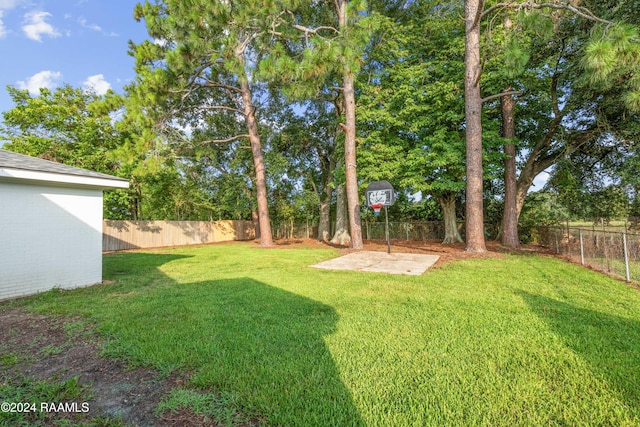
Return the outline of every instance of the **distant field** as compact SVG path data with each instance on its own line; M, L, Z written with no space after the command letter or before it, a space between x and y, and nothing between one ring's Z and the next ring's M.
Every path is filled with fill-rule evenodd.
M609 223L604 225L604 226L600 223L595 223L591 221L573 221L569 222L569 227L574 227L599 230L612 231L618 232L631 231L636 233L640 233L640 229L632 230L632 223L628 221L620 220L614 220ZM562 226L566 226L566 223L563 223Z
M255 245L242 243L112 254L104 257L104 277L116 283L67 292L52 292L23 301L27 309L41 312L85 316L106 339L105 354L165 372L189 372L191 381L173 392L165 407L181 401L191 405L228 402L232 410L274 426L441 426L640 425L640 292L620 282L554 258L534 255L457 261L416 277L313 269L307 266L337 255L333 249L259 249ZM224 396L224 399L196 399L200 396Z

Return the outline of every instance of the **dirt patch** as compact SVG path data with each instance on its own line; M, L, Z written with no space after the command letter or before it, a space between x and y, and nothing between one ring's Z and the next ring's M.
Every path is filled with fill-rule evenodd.
M470 253L465 251L465 243L448 244L444 245L438 240L417 241L409 240L390 240L391 252L404 253L429 254L438 255L439 259L434 267L440 266L449 262L466 259L479 258L501 258L508 253L527 254L531 253L544 254L551 254L551 252L545 248L534 245L522 245L517 249L506 248L496 241L486 241L487 252L482 254ZM325 244L314 239L280 239L275 242L275 248L289 248L293 246L308 247L325 247L330 246L339 249L343 255L355 251L346 247ZM364 243L364 250L369 251L373 251L386 252L388 248L386 240L366 240Z
M154 415L154 409L172 388L181 386L186 379L175 376L163 377L157 371L142 368L130 369L121 361L99 356L99 340L91 331L91 327L79 318L62 318L29 313L17 308L4 308L0 306L0 355L11 355L14 363L0 365L0 378L2 382L25 377L37 380L62 381L78 376L80 384L87 388L89 412L72 416L63 413L47 415L47 424L60 419L71 419L75 422L84 423L95 417L119 419L127 425L136 426L163 426L218 425L202 417L185 412L178 414L167 414L159 418Z

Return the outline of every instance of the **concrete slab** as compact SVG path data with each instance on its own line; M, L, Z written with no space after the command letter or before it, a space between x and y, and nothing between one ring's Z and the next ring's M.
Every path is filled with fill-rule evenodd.
M403 253L394 253L388 254L385 252L361 251L352 253L313 265L314 268L338 270L353 270L367 272L376 272L393 274L420 275L435 263L440 258L434 255Z

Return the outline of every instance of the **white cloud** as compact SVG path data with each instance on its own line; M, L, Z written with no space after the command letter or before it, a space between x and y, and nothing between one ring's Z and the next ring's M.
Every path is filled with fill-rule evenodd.
M0 39L4 38L6 36L7 32L7 31L2 20L3 16L3 10L0 9Z
M0 0L0 39L4 38L9 32L6 28L3 21L4 11L10 10L14 8L26 0Z
M38 95L40 88L52 89L58 86L59 83L62 79L62 73L46 70L38 73L28 78L26 82L21 80L17 82L19 88L23 90L28 90L33 95Z
M105 30L99 25L94 23L90 23L87 19L81 16L76 18L70 14L66 14L64 19L74 20L83 28L93 31L98 32L107 37L119 37L119 33L114 32Z
M100 95L104 95L111 87L110 83L105 80L103 74L96 75L90 76L82 83L86 90L93 90L96 94Z
M53 16L49 13L44 11L34 10L24 15L24 20L23 31L28 38L41 42L42 40L41 35L47 35L50 37L59 37L61 34L50 24L45 21L48 17Z
M85 18L81 17L79 19L78 17L78 22L82 27L95 31L101 32L102 28L99 26L95 24L89 24L87 20Z
M24 0L0 0L0 10L6 10L11 9L15 7L19 4L24 2Z

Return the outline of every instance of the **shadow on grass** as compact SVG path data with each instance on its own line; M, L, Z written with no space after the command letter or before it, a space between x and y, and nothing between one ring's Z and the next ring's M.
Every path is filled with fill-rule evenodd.
M237 278L189 283L177 283L159 271L150 269L176 259L174 255L127 254L122 260L110 259L108 270L118 278L118 271L125 275L122 281L147 280L146 273L154 277L152 281L161 286L147 285L115 298L103 298L106 307L100 307L103 329L111 339L106 349L108 354L166 371L178 370L189 373L191 385L208 392L228 394L235 396L242 412L252 417L265 418L268 424L294 426L363 425L349 390L341 381L340 374L324 341L324 337L335 332L339 317L333 307L248 278Z
M627 405L635 411L640 411L640 369L640 323L630 319L587 309L549 298L520 291L518 293L536 314L541 319L560 337L566 345L583 359L595 375L607 382L617 392Z
M120 252L103 255L103 280L114 281L117 283L126 283L132 288L143 286L153 283L158 280L167 282L171 280L158 269L162 266L167 263L178 260L183 260L187 258L195 258L191 255L187 255L168 253Z

